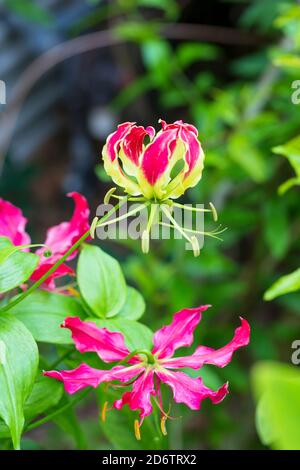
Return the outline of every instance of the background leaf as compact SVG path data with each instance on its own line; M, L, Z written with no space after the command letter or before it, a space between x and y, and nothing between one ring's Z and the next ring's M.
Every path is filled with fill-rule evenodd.
M0 316L0 415L10 430L13 443L15 449L20 448L20 439L24 423L24 417L23 406L33 387L38 365L38 350L35 342L32 336L22 323L12 316Z
M60 328L60 326L67 316L78 316L84 319L85 313L79 301L75 298L68 296L41 290L35 292L10 309L10 314L14 314L19 320L23 322L28 329L32 334L36 341L57 344L73 344L70 333L67 329Z
M92 318L88 319L93 322L100 328L104 327L111 331L117 331L121 332L124 336L126 345L130 351L137 349L152 349L152 342L153 332L146 326L138 322L130 320L124 319L109 319L103 320Z
M0 264L0 293L3 293L15 288L16 287L27 281L35 269L39 261L39 256L33 253L17 251L13 253L8 257ZM6 250L13 246L11 242L5 237L0 237L0 250L3 249L7 254Z
M258 405L256 413L256 422L257 430L262 440L267 445L271 445L274 449L291 450L300 450L299 420L300 422L300 373L297 368L286 364L264 362L264 363L259 363L254 367L252 375L254 388L258 401Z
M146 307L144 299L142 295L135 288L128 286L127 289L127 293L125 303L119 312L116 319L120 319L120 317L130 320L138 320L144 313Z
M120 266L117 260L107 254L98 247L90 245L85 245L79 256L77 272L79 288L84 299L96 316L105 318L115 316L120 310L124 304L126 299L126 283Z
M294 292L300 289L300 268L293 272L280 278L266 291L264 295L264 299L268 301L272 300L277 297L291 292Z

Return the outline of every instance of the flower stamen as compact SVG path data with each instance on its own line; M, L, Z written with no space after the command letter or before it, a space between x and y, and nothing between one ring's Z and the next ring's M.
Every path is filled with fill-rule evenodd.
M101 413L101 421L104 422L106 421L106 416L108 404L108 400L107 402L106 400L102 408Z
M134 430L136 439L139 441L141 440L141 436L140 427L139 421L136 419L134 422Z

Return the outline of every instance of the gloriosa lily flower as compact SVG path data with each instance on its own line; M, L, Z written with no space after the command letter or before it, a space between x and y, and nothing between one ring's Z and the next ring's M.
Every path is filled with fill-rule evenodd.
M75 191L66 195L73 198L75 205L75 209L70 221L61 223L48 229L45 242L36 252L40 257L39 264L31 276L31 280L37 281L54 265L89 228L88 220L90 211L85 197ZM21 210L9 202L0 198L0 236L5 236L9 238L13 244L17 246L30 244L30 236L26 233L25 228L27 220L23 215ZM55 279L68 274L72 275L75 272L66 264L64 263L59 266L57 270L48 277L44 283L44 287L50 290L55 289ZM51 256L45 257L45 245ZM69 259L77 255L75 251Z
M79 352L96 352L102 361L107 363L114 362L122 362L108 370L101 370L93 368L85 363L73 370L49 371L43 373L47 376L52 377L63 382L66 391L72 394L85 387L90 386L96 388L102 383L119 382L118 387L132 385L132 389L124 393L120 399L114 402L113 407L120 410L126 404L133 410L139 410L139 420L135 420L135 427L136 437L140 440L140 428L145 417L151 414L155 402L161 413L161 432L166 433L165 422L168 417L168 413L164 411L161 392L161 383L167 384L171 389L176 403L183 403L193 410L200 410L201 402L207 397L215 404L221 402L228 392L227 382L216 391L212 390L205 386L201 378L191 378L187 374L175 369L188 368L198 370L205 364L212 364L219 367L224 367L229 363L235 350L249 343L250 327L246 320L241 318L241 326L236 329L233 339L225 346L216 350L203 346L198 346L193 354L187 356L173 357L175 352L178 348L190 346L193 341L193 333L201 318L201 313L210 306L207 305L192 309L183 309L174 315L172 323L159 330L154 334L152 351L136 350L132 352L126 347L123 335L118 332L111 332L105 328L98 328L93 322L83 321L77 317L70 317L65 320L62 327L70 329L76 347ZM106 402L102 415L105 420Z
M109 135L103 150L103 157L105 169L117 185L123 188L128 195L137 196L142 195L147 199L158 201L178 198L190 187L194 187L201 178L203 167L204 153L198 140L198 132L196 128L179 120L172 124L168 124L161 119L162 129L155 136L155 129L150 126L145 128L132 122L127 122L119 125L117 131ZM177 174L172 175L172 171L177 169ZM144 144L147 137L148 143Z
M156 135L155 129L150 126L145 128L133 122L126 122L119 125L116 131L109 135L102 152L105 170L115 183L124 190L127 196L122 196L114 194L116 188L112 188L107 194L104 201L108 202L111 197L121 200L138 201L144 203L136 209L135 213L147 207L148 217L147 227L141 235L143 252L148 253L151 228L156 224L169 227L177 231L191 244L195 257L200 254L199 242L196 235L207 235L215 238L224 231L218 228L210 232L201 232L184 228L172 217L172 211L175 207L186 210L197 212L211 212L216 222L218 213L211 202L209 209L195 208L174 202L175 199L183 195L187 189L195 186L201 178L204 162L204 153L198 138L198 130L193 126L180 120L168 125L164 120L160 120L162 128ZM98 220L95 219L95 227ZM131 211L128 215L133 215Z

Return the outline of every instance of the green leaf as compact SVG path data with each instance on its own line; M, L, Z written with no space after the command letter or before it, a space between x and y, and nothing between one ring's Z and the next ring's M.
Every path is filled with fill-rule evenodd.
M15 251L13 245L7 237L0 237L0 251L2 259L0 266L0 293L3 293L15 288L28 280L35 269L39 261L39 256L32 253L19 251Z
M24 409L24 414L27 422L43 413L50 408L56 406L62 397L63 393L63 385L59 382L51 379L51 378L41 375L37 380L34 385L32 390L25 404Z
M106 328L110 331L116 331L122 333L125 339L125 343L129 350L132 351L136 349L145 349L152 350L152 344L153 332L146 326L138 322L130 320L124 319L111 319L103 320L92 318L87 320L94 322L98 327L102 328Z
M293 272L280 278L265 292L264 296L264 300L270 301L279 296L289 293L294 292L300 289L300 268Z
M252 372L253 385L258 404L256 412L256 424L257 430L263 443L276 449L285 450L299 450L300 444L299 424L300 420L300 372L296 367L286 364L267 362L257 363Z
M32 389L37 371L38 363L38 350L35 342L31 334L22 323L12 316L5 315L0 318L0 415L10 430L14 448L19 450L20 446L20 439L24 424L24 414L23 410L24 404Z
M83 298L96 316L105 318L115 316L124 305L126 297L126 285L124 277L118 261L103 251L98 247L90 245L85 245L80 255L77 270L78 283Z
M274 153L282 155L286 157L289 161L295 172L297 177L300 178L300 135L283 145L277 146L272 149Z
M203 43L204 44L192 42L194 43L184 43L178 46L177 50L177 54L178 60L180 64L183 68L187 67L193 63L198 61L205 60L205 61L210 60L215 60L218 56L218 51L216 47L212 45Z
M84 318L85 314L80 302L75 298L64 295L41 290L37 290L21 302L10 309L10 314L16 315L17 318L24 323L35 339L36 341L57 344L73 344L69 331L59 327L67 316L77 316Z
M140 318L144 313L146 308L144 298L135 288L127 286L127 293L125 303L118 314L116 319L120 319L120 317L125 318L129 320L136 320Z
M24 414L26 422L28 422L39 415L40 415L50 408L56 406L61 399L63 392L63 387L62 383L41 375L36 381L30 394L25 403L24 408ZM3 421L0 421L0 438L5 438L10 437L10 433L8 428Z

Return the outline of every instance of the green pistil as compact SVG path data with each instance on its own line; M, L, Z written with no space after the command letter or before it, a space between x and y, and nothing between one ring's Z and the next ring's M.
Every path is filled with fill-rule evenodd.
M147 364L152 365L156 364L156 360L154 356L150 351L142 349L136 349L128 355L122 360L117 364L121 365L126 364L131 358L137 355L142 355L146 357Z

